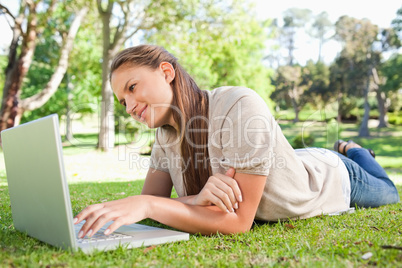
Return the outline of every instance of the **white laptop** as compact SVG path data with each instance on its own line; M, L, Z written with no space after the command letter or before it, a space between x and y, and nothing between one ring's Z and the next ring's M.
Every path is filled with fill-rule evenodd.
M107 237L102 234L111 221L92 238L77 239L77 235L81 225L74 225L69 192L64 167L61 140L57 115L52 115L9 129L2 131L1 135L10 197L13 221L16 229L42 241L57 247L74 250L81 249L87 253L96 249L101 250L113 250L121 245L128 248L152 245L189 239L189 234L181 232L137 224L123 226Z

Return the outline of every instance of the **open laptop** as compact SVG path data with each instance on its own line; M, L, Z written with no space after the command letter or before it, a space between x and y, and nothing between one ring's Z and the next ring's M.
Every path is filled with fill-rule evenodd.
M101 250L112 250L122 245L128 248L152 245L189 239L189 234L181 232L137 224L122 226L109 236L104 236L103 232L110 222L92 238L78 239L78 232L82 225L74 225L70 197L64 167L62 148L57 115L51 115L1 132L5 163L14 225L16 229L42 241L57 247L74 250L81 249L87 253L96 249Z

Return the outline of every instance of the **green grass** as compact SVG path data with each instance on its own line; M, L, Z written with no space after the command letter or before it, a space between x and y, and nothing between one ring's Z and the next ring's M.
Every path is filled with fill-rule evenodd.
M337 135L329 135L329 129L332 127L328 124L330 123L314 121L293 123L288 121L279 121L282 131L291 144L294 137L299 134L307 132L311 134L315 137L315 143L310 147L318 147L330 149L332 150L334 142L338 139L348 140L352 139L366 148L371 148L375 151L377 160L384 168L393 180L402 184L402 126L390 126L389 128L379 129L374 128L370 130L371 137L367 138L357 138L358 134L359 126L355 124L341 124L338 128L340 133Z
M62 137L63 145L63 151L64 155L73 155L85 153L91 150L93 150L97 147L98 137L98 133L89 133L85 134L74 134L72 141L67 141L65 137ZM154 138L155 133L151 131L146 131L137 137L133 137L130 133L122 134L124 133L117 134L115 137L115 145L117 146L130 144L136 146L148 145Z
M299 221L268 223L255 223L251 231L247 233L226 236L218 235L209 236L191 235L189 241L161 245L154 247L130 249L119 248L118 250L106 252L96 252L90 255L79 252L72 253L52 247L15 230L12 221L10 203L4 169L0 168L0 267L149 267L191 267L195 266L218 267L269 267L273 266L282 267L363 267L367 266L402 267L402 250L397 248L384 248L384 246L402 247L402 203L371 209L359 209L353 214L337 216L321 216ZM355 124L341 126L340 138L347 139L351 138L375 150L379 161L385 167L392 179L396 178L398 192L402 196L402 173L402 127L395 127L372 132L372 137L368 139L355 139L358 129ZM69 186L74 215L90 204L117 199L140 193L144 180L127 182L90 182L72 183ZM304 130L314 134L316 138L313 146L328 147L332 146L328 140L326 123L305 122L296 124L281 121L281 128L289 140ZM89 146L68 146L64 148L65 154L77 156L95 148L96 136L89 134L76 137ZM142 223L155 226L162 226L154 221L146 220ZM361 257L368 252L372 253L372 257L366 260ZM3 163L3 156L0 152L0 162Z
M258 267L279 266L306 266L329 267L364 266L396 267L402 265L402 251L397 249L384 249L383 246L402 246L402 224L400 219L402 214L402 203L373 209L361 209L352 214L337 216L323 216L297 221L273 223L255 223L252 230L248 233L225 236L217 235L206 237L192 234L189 241L160 245L155 247L130 249L120 248L116 251L98 252L88 255L81 252L72 253L49 246L15 230L12 223L7 187L3 186L0 190L1 209L0 216L0 267L138 267L191 267L195 266L220 267L231 266L235 267L254 266ZM144 181L133 182L72 184L70 189L74 215L91 203L121 198L133 194L139 194ZM369 260L363 260L361 256L370 251L373 255ZM157 222L147 220L143 222L149 225L160 226ZM402 187L398 186L399 192L402 196Z

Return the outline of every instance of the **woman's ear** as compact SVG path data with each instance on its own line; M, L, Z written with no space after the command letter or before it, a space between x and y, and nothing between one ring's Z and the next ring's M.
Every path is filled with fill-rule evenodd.
M173 65L168 62L161 62L160 64L160 68L164 74L166 82L170 84L173 80L175 77L175 71Z

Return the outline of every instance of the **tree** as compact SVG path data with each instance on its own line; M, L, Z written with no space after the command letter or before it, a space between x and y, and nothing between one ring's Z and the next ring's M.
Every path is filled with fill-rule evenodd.
M380 123L378 127L386 126L387 119L386 114L389 107L391 103L389 96L392 93L396 92L402 88L402 75L400 71L402 68L402 54L395 54L387 60L381 64L379 71L379 75L382 79L382 83L380 89L377 93L377 97L380 94L384 95L380 98L385 101L383 111L380 109L381 106L379 102L380 114Z
M300 66L280 66L277 70L276 76L274 80L274 84L276 87L275 91L272 93L271 97L277 100L286 98L290 99L293 108L295 113L295 117L294 122L299 122L299 114L303 102L302 97L305 87L302 83L302 70Z
M398 69L394 69L390 64L394 64L398 67L398 56L394 56L391 60L381 64L378 68L373 69L374 87L375 87L378 104L379 114L379 121L378 128L388 127L387 113L390 102L388 97L389 93L400 88L395 87L400 81L398 83ZM402 7L397 12L397 17L392 22L392 28L382 29L379 38L379 48L381 53L394 49L396 53L401 46L402 34Z
M184 18L182 14L186 12L186 8L187 0L182 5L181 1L169 0L158 0L142 1L131 0L127 1L107 0L108 1L97 0L97 4L103 27L102 33L103 43L102 68L102 99L100 125L100 131L98 141L98 147L100 150L107 151L114 147L115 140L114 135L114 97L110 85L109 76L111 60L129 39L141 30L159 29L170 24L172 24Z
M76 118L85 114L91 114L97 111L98 105L101 99L102 77L102 70L100 62L102 57L102 37L93 33L99 33L102 27L94 0L91 4L91 8L82 25L81 29L78 33L71 55L71 60L69 66L65 87L64 99L67 104L59 108L62 114L66 114L66 140L73 142L72 135L68 136L71 132L71 121Z
M101 36L93 34L100 31L101 27L97 11L93 2L87 2L90 10L83 21L75 39L73 47L69 57L69 65L65 75L54 95L41 107L32 111L25 111L20 122L30 121L47 115L51 113L57 113L61 120L67 120L81 118L83 115L97 112L97 106L100 101L101 85L101 67L100 60L102 55L101 40ZM54 70L57 65L60 52L60 47L58 41L53 38L53 29L48 26L39 38L32 64L24 80L21 96L22 99L35 95L42 90L50 79ZM74 142L72 134L67 140ZM71 126L67 129L71 130Z
M21 0L19 12L17 16L13 15L8 8L0 4L0 7L12 22L10 26L13 32L13 36L9 50L8 61L4 86L3 91L3 99L0 114L0 131L18 124L24 111L29 111L42 106L56 91L67 69L69 54L71 50L75 36L79 28L80 24L88 9L84 7L78 10L76 6L70 8L71 5L64 6L64 2L31 1ZM57 66L51 78L44 89L40 92L23 100L20 99L23 81L31 65L38 40L38 38L49 25L53 26L51 22L53 14L59 9L66 10L70 10L70 15L64 23L70 28L57 31L61 44L60 55Z
M336 38L342 42L343 46L338 62L343 63L344 71L348 71L348 79L350 80L349 87L352 85L356 95L361 95L364 99L364 114L359 131L359 136L364 137L370 135L368 125L370 107L368 101L368 94L372 87L372 78L374 70L380 62L380 54L374 48L373 44L377 39L378 31L378 27L366 19L360 20L346 16L342 16L336 23ZM353 92L351 87L347 91Z
M255 10L242 0L227 1L217 0L209 1L195 1L192 11L187 13L187 19L163 28L158 31L150 31L146 36L146 41L163 46L178 58L183 66L192 76L200 87L204 89L210 89L221 86L230 85L246 86L255 90L269 103L269 96L272 89L270 82L270 71L262 63L267 35L265 30L269 22L260 22L251 15Z
M305 85L308 89L303 94L310 100L309 102L315 107L319 109L323 109L328 103L337 98L335 92L330 90L330 71L329 67L325 65L321 60L315 63L310 59L302 70L302 78L303 80L301 84Z
M318 38L319 42L319 46L318 57L317 62L321 61L322 47L324 43L330 39L330 37L328 37L328 33L333 27L333 23L329 20L327 12L323 12L314 17L314 21L312 25L311 31L310 33L312 37Z
M270 68L274 69L278 68L281 64L281 55L280 51L281 49L281 45L279 40L280 34L280 28L278 24L278 19L273 19L271 23L267 26L268 33L267 34L268 38L267 45L266 45L269 51L264 57L264 62L267 63Z
M345 91L348 87L348 72L344 72L344 69L349 68L344 66L345 61L344 58L338 57L335 61L330 67L329 86L329 91L333 93L336 97L338 105L338 109L337 122L341 122L343 117L350 117L350 112L352 108L349 101L344 101L347 95Z
M293 52L295 48L295 40L298 29L305 26L309 22L311 18L311 10L306 9L294 8L290 8L284 12L284 16L283 19L284 23L281 29L281 35L283 42L288 50L288 65L291 66L294 64L294 59Z
M400 8L399 8L397 12L397 16L396 18L392 20L391 25L392 27L398 35L400 40L402 40L402 7Z

